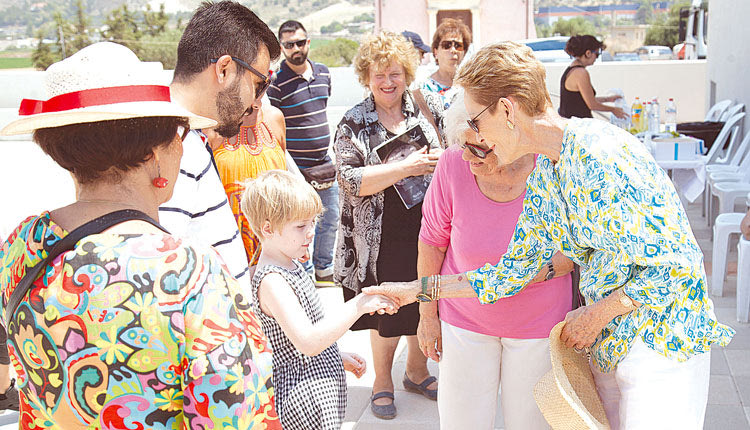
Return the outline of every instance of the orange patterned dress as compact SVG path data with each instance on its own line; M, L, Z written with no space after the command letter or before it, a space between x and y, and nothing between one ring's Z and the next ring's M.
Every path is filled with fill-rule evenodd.
M214 150L214 158L232 210L236 219L248 257L250 266L257 264L260 246L259 240L253 233L247 221L240 208L241 197L245 189L244 181L255 178L265 171L276 169L286 170L286 163L285 152L280 142L264 121L260 112L258 121L255 126L242 126L234 144L225 138L220 147Z

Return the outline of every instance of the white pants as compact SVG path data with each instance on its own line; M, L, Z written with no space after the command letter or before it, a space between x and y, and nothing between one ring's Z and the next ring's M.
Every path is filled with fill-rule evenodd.
M494 429L497 404L498 388L502 387L501 404L505 421L504 428L508 430L520 429L529 430L549 428L533 398L533 386L551 367L549 355L548 339L518 339L502 338L480 334L441 322L443 352L439 365L439 378L438 405L441 429L451 430L462 429L473 430Z
M676 429L683 430L702 429L707 404L710 373L710 353L694 355L686 362L681 363L664 357L646 346L641 339L637 338L626 356L611 373L602 373L593 365L591 366L599 394L612 429L656 429L663 430Z

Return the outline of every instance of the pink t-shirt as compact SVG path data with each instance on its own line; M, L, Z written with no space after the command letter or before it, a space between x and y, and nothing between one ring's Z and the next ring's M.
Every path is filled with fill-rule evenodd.
M448 247L441 270L443 275L460 273L480 267L487 263L495 264L506 251L522 209L524 194L511 201L503 203L492 201L481 192L467 162L462 159L460 148L452 146L441 156L423 204L423 218L419 237L422 242L437 247ZM475 298L443 299L439 301L440 319L461 328L492 336L524 339L548 337L551 328L563 319L572 306L571 276L569 274L549 281L528 285L517 295L499 300L495 303L483 305Z

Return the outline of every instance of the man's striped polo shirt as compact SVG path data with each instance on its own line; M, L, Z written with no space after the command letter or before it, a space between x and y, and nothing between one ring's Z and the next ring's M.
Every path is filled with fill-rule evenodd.
M313 72L309 81L289 68L286 61L282 61L280 69L268 91L268 96L272 105L280 109L284 115L287 130L286 139L288 151L298 166L303 167L309 167L321 164L330 159L327 154L330 141L330 133L326 111L328 99L331 93L331 85L330 72L325 65L308 60Z

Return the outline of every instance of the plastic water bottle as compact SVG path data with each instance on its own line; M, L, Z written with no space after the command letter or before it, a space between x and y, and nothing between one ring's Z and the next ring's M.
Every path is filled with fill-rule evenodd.
M650 118L649 129L654 133L660 133L660 106L657 98L654 98L651 104L651 114Z
M669 100L665 108L665 132L676 132L677 108L673 98L669 98Z
M639 97L636 97L634 102L631 107L631 131L635 133L642 131L643 121L642 122L643 110L643 105L640 101Z

